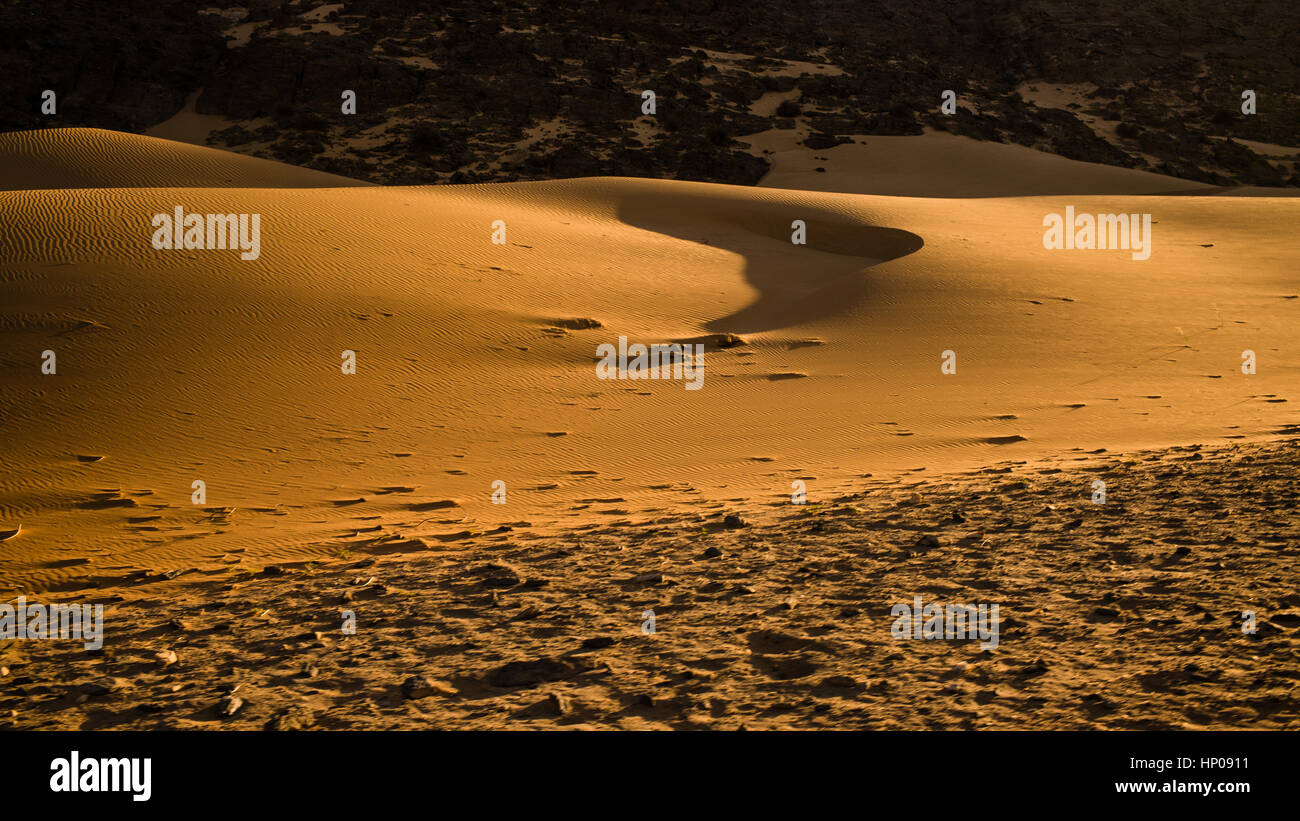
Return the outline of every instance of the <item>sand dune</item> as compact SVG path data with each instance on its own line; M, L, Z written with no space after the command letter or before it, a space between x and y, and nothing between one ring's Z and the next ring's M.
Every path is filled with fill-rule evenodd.
M0 582L21 589L69 586L134 572L235 562L262 563L457 541L504 526L530 530L631 520L642 523L706 499L788 499L793 479L806 480L811 500L830 495L865 473L946 470L1071 451L1266 437L1297 423L1300 287L1295 278L1297 199L1154 195L1152 180L1109 169L1094 186L1044 164L1023 171L1054 194L971 199L941 187L950 169L912 164L913 196L864 195L615 178L458 187L372 187L208 149L129 135L67 129L0 137L4 305L0 312L5 469L0 481L0 529L23 528L0 548ZM685 390L682 381L597 380L594 362L600 343L685 341L728 332L745 344L709 345L703 390ZM1045 251L1043 215L1065 210L1153 214L1153 254L1143 262L1118 251ZM179 206L192 213L260 213L261 256L248 262L231 250L155 251L150 218ZM806 222L807 246L790 243L792 220ZM57 352L57 375L41 374L41 352ZM1240 372L1244 349L1258 354L1258 374ZM356 351L357 374L340 373L342 351ZM957 374L940 373L942 352L956 352ZM507 244L492 244L495 220L506 222ZM191 503L193 481L206 482L205 503ZM496 481L505 483L507 504L490 503Z
M369 184L327 173L185 143L100 129L61 128L0 134L0 190L95 188L179 187L247 187L296 188L364 186Z
M1019 145L981 141L929 130L924 136L868 136L828 149L808 149L801 144L805 131L771 130L745 139L756 149L767 152L773 167L760 183L763 187L914 197L1002 197L1069 194L1078 195L1171 195L1178 194L1293 197L1299 195L1295 188L1215 187L1166 175L1074 160Z

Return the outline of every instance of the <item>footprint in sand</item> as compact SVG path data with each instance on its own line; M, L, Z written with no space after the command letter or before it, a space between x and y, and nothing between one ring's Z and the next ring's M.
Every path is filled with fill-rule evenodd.
M826 344L825 340L818 338L807 338L794 341L789 344L786 350L794 350L806 347L811 347L822 346Z
M584 330L597 329L603 327L601 322L597 320L589 318L565 318L550 321L552 326L569 330Z
M1016 434L1017 435L986 437L981 441L989 444L1002 445L1025 441L1027 441L1026 437Z
M411 504L407 505L407 509L414 511L426 511L450 508L458 507L460 506L456 501L444 499L445 500L438 500Z
M98 491L89 499L81 501L78 506L84 509L104 509L118 507L138 507L135 500L121 495L119 490Z

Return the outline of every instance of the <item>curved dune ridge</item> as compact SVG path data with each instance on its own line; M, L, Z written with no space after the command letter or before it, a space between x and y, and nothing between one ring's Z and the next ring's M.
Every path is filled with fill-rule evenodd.
M287 188L350 187L370 185L350 178L205 147L156 138L92 128L59 128L0 134L0 190L90 188L195 187L254 187Z
M771 130L745 139L755 148L768 152L772 166L759 184L764 187L897 196L971 198L1053 195L1173 195L1300 196L1296 188L1217 187L1155 173L1070 159L1021 145L980 141L932 130L921 136L869 136L827 149L811 150L801 144L802 134L788 130Z
M788 503L794 479L806 480L810 501L829 497L865 473L951 470L1063 452L1266 436L1298 421L1296 199L1110 195L938 199L746 188L659 180L602 178L456 187L133 186L26 189L0 193L0 272L7 297L0 309L0 412L6 420L0 495L0 530L22 529L0 546L0 582L16 587L58 587L139 570L282 561L425 544L448 549L502 525L535 529L586 523L652 522L659 512L726 498ZM1069 205L1081 212L1151 212L1156 226L1151 259L1136 261L1127 253L1045 251L1042 218ZM154 250L150 218L179 206L189 213L259 213L261 255L245 262L235 250ZM702 388L688 391L685 379L597 379L597 347L700 339L705 348ZM2 164L78 165L67 154L99 136L29 131ZM123 156L141 158L161 144L157 169L192 147L116 134ZM1244 349L1258 353L1258 374L1240 373ZM793 221L806 223L807 245L790 243ZM41 373L44 350L57 353L57 373ZM943 352L955 352L957 374L940 373ZM356 374L341 372L344 351L356 352ZM505 483L507 504L491 504L495 481ZM493 243L494 222L505 222L506 244ZM237 167L246 159L196 148ZM84 179L126 174L86 167ZM207 498L194 502L194 482L203 481Z

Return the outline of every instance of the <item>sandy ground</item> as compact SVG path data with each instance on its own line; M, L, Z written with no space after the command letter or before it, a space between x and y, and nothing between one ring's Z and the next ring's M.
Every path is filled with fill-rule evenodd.
M841 587L817 595L919 590L920 574L884 584L870 546L877 538L897 564L902 536L935 526L936 508L892 526L882 507L832 514L831 500L862 493L864 473L885 483L1088 452L1156 450L1176 462L1180 446L1258 445L1295 431L1300 335L1295 233L1300 201L1261 190L1222 190L951 137L881 138L815 153L773 140L773 172L760 188L618 178L456 187L382 188L207 148L112 132L67 129L0 136L0 273L7 295L0 312L0 408L6 469L0 476L0 531L19 531L0 543L0 595L116 595L147 578L152 603L113 621L112 654L157 650L163 602L196 619L227 579L252 573L221 616L242 641L263 641L229 620L269 609L279 637L329 631L359 556L418 553L380 580L409 611L382 611L413 644L374 645L399 670L426 668L405 652L469 654L437 677L481 676L516 647L470 636L500 622L550 634L533 651L554 655L627 624L624 608L646 599L623 579L697 560L706 512L763 510L804 486L821 522L867 516L833 545L805 542L806 509L746 547L756 528L712 536L741 563L689 596L668 582L650 585L661 608L728 598L732 583L765 591L754 600L698 610L697 633L669 663L707 671L724 624L740 643L768 624L729 621L781 606L797 587L777 555L811 563ZM1020 551L1001 571L1022 582L1017 620L1079 592L1098 558L1165 539L1163 507L1144 497L1115 531L1019 543L1030 507L995 523L948 561L988 562L986 537ZM1042 246L1043 216L1066 210L1152 214L1153 254L1143 261L1124 251L1049 251ZM697 340L707 346L701 391L674 380L598 380L594 366L598 344ZM154 250L150 218L179 206L191 213L259 213L261 256L245 262L235 250ZM796 605L798 655L829 655L811 671L871 681L866 667L907 649L863 655L848 638L821 641ZM1167 606L1190 607L1187 590L1224 583L1213 617L1264 591L1265 574L1226 581L1197 559L1197 573ZM653 688L667 669L633 655L619 689L592 696L594 716L621 711L618 692ZM577 608L573 623L548 626L484 601L494 591L528 603L529 578L546 608ZM996 511L953 478L926 490L948 506ZM519 584L479 589L466 575L495 561L518 567ZM1025 506L1079 505L1085 489L1061 485L1026 495ZM1246 514L1243 502L1221 524L1223 533L1258 538L1266 512ZM501 712L468 708L444 718L464 727ZM1238 547L1218 541L1197 547L1226 566ZM968 591L918 559L944 596ZM356 670L337 698L381 685ZM1002 648L996 658L1029 665L1044 652ZM1228 474L1240 497L1273 480ZM1033 718L1012 708L989 721L1002 727ZM1125 648L1086 644L1089 664ZM217 644L201 678L224 675ZM790 243L792 221L806 222L807 245ZM288 579L256 576L270 565L295 568ZM357 373L341 373L341 352L357 353ZM42 373L44 350L56 351L57 373ZM944 351L956 354L956 374L940 372ZM1243 351L1255 352L1257 373L1242 373ZM673 726L677 718L649 711L646 722ZM925 727L921 710L891 720ZM496 220L506 223L506 243L491 242ZM1094 578L1098 600L1115 580Z
M1300 526L1293 514L1300 490L1295 470L1300 438L1269 443L1101 455L1075 454L1030 465L1014 462L948 476L861 480L855 493L801 506L784 503L705 506L639 526L605 525L552 538L512 532L447 544L395 546L382 556L121 579L71 599L104 603L108 639L101 652L68 650L68 643L26 642L0 648L6 694L0 698L0 728L525 728L1182 729L1295 728L1300 722L1300 597L1293 584L1300 566ZM999 645L984 650L978 641L894 638L891 606L918 596L928 603L999 604ZM1092 502L1092 483L1101 478L1110 489L1104 504ZM1243 610L1255 613L1255 633L1243 633ZM355 615L355 634L340 630L345 611Z

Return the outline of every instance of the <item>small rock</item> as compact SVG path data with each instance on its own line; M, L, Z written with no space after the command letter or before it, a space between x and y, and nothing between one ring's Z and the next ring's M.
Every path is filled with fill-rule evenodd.
M570 696L560 693L553 692L548 694L546 703L549 709L559 716L565 716L570 715L573 711L573 701Z
M459 692L456 688L445 682L428 678L422 675L416 675L408 678L401 686L401 692L408 699L420 699L435 695L453 696Z
M232 694L225 697L217 704L217 714L222 717L232 717L244 706L244 700L240 697Z
M125 680L116 678L102 678L97 680L81 684L78 688L79 692L88 696L99 696L104 695L124 689L128 684Z
M1026 678L1033 677L1044 674L1048 671L1048 665L1043 659L1039 658L1030 663L1019 671L1019 675Z
M270 731L296 731L308 729L314 724L315 717L309 710L298 706L293 706L281 710L265 723L264 729Z
M615 642L613 638L606 636L596 636L584 640L581 645L581 649L602 649L613 645Z
M156 653L155 654L155 658L165 667L175 663L178 661L178 657L174 650L165 649Z
M631 579L632 583L639 584L657 584L663 581L663 573L655 571L639 574Z
M523 577L514 568L504 563L492 562L473 569L471 573L479 577L481 586L502 589L518 586L521 582Z
M593 663L580 657L558 658L541 658L509 662L494 670L487 677L488 684L499 687L532 686L539 683L567 679L592 668Z
M705 558L714 558L722 556L722 551L715 546L711 546L702 553Z
M545 612L543 608L535 605L529 605L510 617L509 621L520 621L533 619Z
M919 538L915 544L913 549L924 550L928 550L940 547L939 539L935 535L927 534Z
M747 522L741 518L738 514L728 514L724 517L723 524L726 529L739 529L747 526Z

